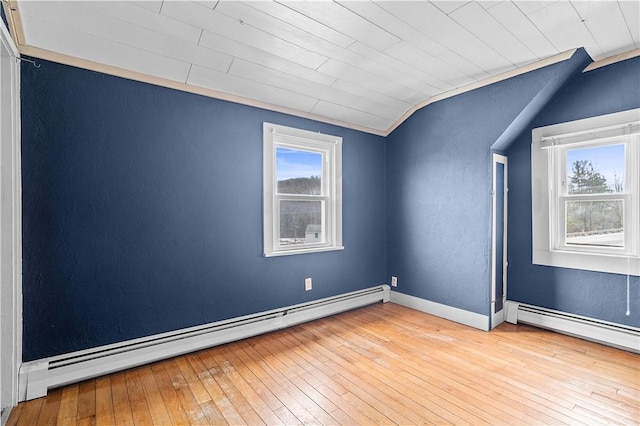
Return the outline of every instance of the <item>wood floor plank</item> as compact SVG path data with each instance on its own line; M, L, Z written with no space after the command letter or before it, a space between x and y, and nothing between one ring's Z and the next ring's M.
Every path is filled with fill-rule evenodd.
M91 424L95 423L96 405L95 380L87 380L79 384L79 390L77 414L78 422L88 423Z
M153 363L150 367L161 395L164 406L170 419L170 424L175 425L189 425L190 423L188 416L180 401L179 397L168 374L165 369L163 363Z
M115 373L110 377L112 398L113 402L114 416L115 423L119 425L134 425L133 415L129 398L124 372L118 372L120 373Z
M55 425L57 422L57 418L60 406L62 395L62 389L58 388L50 391L47 397L43 399L39 415L37 422L37 425Z
M153 371L149 365L138 368L138 373L143 390L144 395L146 399L150 413L152 424L156 424L160 425L173 423L168 413L159 388L154 376Z
M459 409L455 410L445 398L437 403L438 409L435 405L429 404L429 411L434 412L439 416L453 423L471 422L479 424L482 420L476 416L469 417L469 413ZM335 371L339 371L349 372L343 368L355 364L357 360L354 354L349 354L343 349L338 351L340 346L335 347L333 351L325 349L324 345L317 345L315 350L320 351L328 350L328 354L334 352L337 354L327 363L336 362L337 365L330 364L328 368ZM333 379L348 389L358 389L358 385L343 381L341 377L337 377ZM308 335L302 333L297 333L296 337L301 338L306 338L305 344L314 345L314 334ZM439 407L448 407L449 409L441 409ZM436 394L430 397L439 398ZM376 386L375 382L372 386ZM409 392L405 392L407 395Z
M129 396L129 400L132 412L133 420L136 425L145 424L152 424L152 419L150 409L148 405L142 384L138 373L139 369L134 369L125 371L125 379Z
M190 363L198 370L198 377L211 396L212 400L223 416L226 422L230 424L241 424L245 423L241 415L212 375L205 361L209 364L211 363L208 356L207 351L200 351L189 358Z
M248 424L256 422L251 419L255 412L260 413L261 421L267 424L283 424L279 418L262 399L250 384L246 382L242 376L238 373L234 364L227 359L221 350L217 351L208 351L209 362L214 363L225 378L218 376L220 380L218 382L224 390L225 394Z
M271 380L276 382L284 392L278 394L284 404L289 408L296 408L291 411L304 423L313 423L317 424L336 423L335 419L320 405L323 401L314 401L297 385L303 382L296 377L295 373L283 364L276 354L269 351L266 346L259 342L243 349L255 359L259 359L264 357L269 359L268 365L259 360L258 364L264 367Z
M39 417L44 398L39 398L29 402L24 406L22 411L19 416L19 424L30 425L36 424Z
M295 425L482 424L613 424L640 425L640 355L631 353L524 325L502 324L490 332L484 332L391 303L374 305L262 335L53 390L44 398L21 403L12 410L6 425L190 425L231 424L235 425L280 424Z
M181 407L185 410L190 423L196 425L205 425L210 422L207 418L187 381L184 377L176 361L179 358L175 358L161 362L179 399Z
M115 424L115 418L113 404L110 375L97 378L95 381L96 401L96 424L99 426L107 426Z
M27 401L21 403L14 407L13 408L10 414L6 424L5 426L15 426L20 423L19 422L20 417L26 405L27 405L32 401ZM56 414L56 419L57 417L57 412ZM27 423L23 423L21 424L25 424Z
M288 351L277 345L277 339L275 335L280 333L274 333L274 339L264 340L262 345L263 353L271 353L277 361L274 365L284 375L290 378L291 384L297 388L293 390L307 410L313 413L318 420L323 423L330 423L337 422L339 418L346 419L350 417L328 399L324 397L321 393L317 392L311 384L305 380L307 376L305 371L293 360Z
M79 391L79 385L75 384L64 388L62 394L60 407L57 419L57 424L73 424L77 422Z
M565 415L550 412L542 405L538 405L542 400L534 393L525 393L524 397L520 398L521 402L526 401L527 404L531 404L532 399L536 401L534 407L523 407L515 400L516 396L522 389L515 389L504 384L506 374L504 370L496 370L496 373L500 373L497 380L493 380L492 374L485 374L484 379L494 384L493 392L497 391L505 401L508 407L518 407L528 414L533 416L532 408L540 413L539 417L544 418L549 414L559 422L569 420ZM430 370L435 369L439 371L437 374L451 375L449 372L461 368L453 363L449 363L446 358L448 354L440 354L435 365L431 359L422 357L422 361L418 360L418 364L422 363L431 366ZM456 373L456 375L451 377L480 392L487 390L486 383L481 382L477 383L464 379L468 375ZM411 358L410 348L414 345L412 341L406 342L406 347L402 349L402 344L398 339L394 339L398 350L404 350L403 359ZM384 330L385 335L393 335L392 330ZM573 408L573 404L569 404L569 409ZM441 365L445 370L438 370ZM486 360L483 365L487 366ZM399 364L404 363L401 360ZM402 339L402 335L398 338Z
M256 343L238 342L237 346L240 350L236 352L238 356L264 384L276 394L284 406L286 406L296 417L301 423L308 424L319 424L318 420L299 402L295 396L290 393L290 383L288 379L280 375L270 363L270 359L260 357L253 347Z

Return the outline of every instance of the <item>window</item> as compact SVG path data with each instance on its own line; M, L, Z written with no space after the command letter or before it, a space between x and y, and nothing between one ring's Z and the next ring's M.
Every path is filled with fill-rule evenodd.
M264 161L264 253L266 257L342 249L342 225L341 154L342 138L268 123L263 124Z
M532 144L532 171L533 263L537 264L633 275L640 275L640 109L534 129Z

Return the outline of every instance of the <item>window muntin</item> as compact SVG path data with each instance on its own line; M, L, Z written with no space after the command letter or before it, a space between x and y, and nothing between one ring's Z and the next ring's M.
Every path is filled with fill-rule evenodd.
M640 109L637 109L534 129L532 133L531 167L532 189L532 261L535 264L622 274L640 275Z
M274 256L342 249L341 226L341 138L322 134L265 123L264 132L264 256Z

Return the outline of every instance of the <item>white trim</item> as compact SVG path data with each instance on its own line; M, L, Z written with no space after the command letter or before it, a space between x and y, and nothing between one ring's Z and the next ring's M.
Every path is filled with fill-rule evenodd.
M397 304L436 316L443 318L485 331L489 331L489 317L485 315L480 314L427 300L395 291L391 291L390 296L390 301Z
M508 314L507 321L514 324L522 323L552 330L557 332L634 352L640 354L640 328L618 324L606 321L526 304L507 300L506 305Z
M175 331L103 346L23 363L20 370L20 401L46 396L48 389L80 381L214 346L250 337L379 302L389 302L389 285L380 285L369 288L277 309L239 317Z
M342 245L342 137L328 135L264 122L263 127L263 256L268 257L311 253L345 249ZM278 193L277 175L277 156L276 151L280 147L322 155L322 189L320 195L290 194L282 194ZM322 206L321 213L322 241L305 241L301 244L285 245L280 242L280 209L278 204L282 201L309 201L320 202Z
M586 67L583 71L584 73L609 65L629 59L640 56L640 47L620 54L609 57L593 62Z
M491 328L494 328L504 321L504 302L506 301L507 283L507 244L508 196L508 160L506 156L501 155L494 153L492 157L492 232L491 271L491 299L490 303L491 321ZM495 312L496 298L496 279L497 229L497 216L496 212L497 204L497 195L499 189L504 193L503 208L503 257L502 261L503 267L502 298L503 308L499 312ZM497 188L496 176L498 163L504 164L503 188Z
M533 244L532 263L542 265L621 274L640 275L640 247L636 239L640 232L640 190L636 176L632 177L633 168L628 165L627 190L635 199L626 206L632 213L626 216L632 218L627 225L625 239L627 246L624 251L611 249L589 252L589 247L582 250L560 247L555 239L559 231L555 230L556 222L552 220L550 204L559 198L552 196L559 189L551 180L551 175L557 173L558 166L553 163L557 156L553 155L553 149L543 149L544 143L562 135L586 137L591 134L599 135L599 129L606 129L607 132L613 128L640 121L640 109L625 111L533 129L532 134L531 158L532 198L532 240ZM631 135L636 140L628 142L627 160L629 165L634 161L640 164L640 149L637 135Z
M22 356L22 238L21 154L20 135L21 128L20 115L20 73L17 59L18 51L4 25L0 24L0 46L2 57L0 61L2 99L0 119L0 162L2 173L0 180L2 200L0 207L0 231L1 235L0 256L1 273L0 322L0 355L1 359L0 378L0 404L4 410L3 417L18 401L18 372Z

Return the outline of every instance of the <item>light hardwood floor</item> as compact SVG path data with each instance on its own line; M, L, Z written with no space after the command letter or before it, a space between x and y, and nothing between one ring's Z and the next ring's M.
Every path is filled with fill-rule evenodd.
M265 424L364 424L636 424L640 423L640 356L634 354L527 326L504 324L487 333L396 305L389 303L375 305L279 331L114 374L51 391L47 397L19 404L11 413L8 426L41 424L80 425Z

